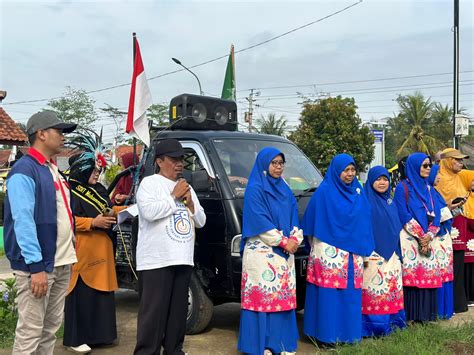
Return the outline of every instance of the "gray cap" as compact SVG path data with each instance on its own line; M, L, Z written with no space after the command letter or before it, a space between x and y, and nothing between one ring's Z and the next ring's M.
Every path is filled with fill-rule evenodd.
M78 124L72 123L67 123L60 120L55 112L50 110L46 110L34 114L30 117L27 123L26 129L28 136L32 135L39 130L43 130L51 128L60 129L65 133L69 133L75 130Z

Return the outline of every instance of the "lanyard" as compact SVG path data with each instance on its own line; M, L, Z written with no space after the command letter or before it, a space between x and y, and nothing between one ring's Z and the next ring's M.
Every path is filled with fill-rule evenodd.
M433 212L432 212L429 211L426 205L421 197L418 193L415 188L413 188L418 198L422 203L426 211L427 215L432 215L432 213L434 214L434 203L429 186L427 186L428 191L430 196L431 203ZM411 183L407 178L406 180L410 185Z
M62 198L64 202L68 215L71 227L71 230L74 231L74 224L72 212L66 196L66 194L64 190L62 180L60 175L52 165L49 169L54 171L54 175L56 179L54 183L59 185L59 190L60 188Z

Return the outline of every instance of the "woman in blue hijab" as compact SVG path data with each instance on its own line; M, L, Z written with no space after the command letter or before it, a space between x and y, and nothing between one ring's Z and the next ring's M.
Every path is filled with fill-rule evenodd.
M431 242L441 275L442 283L442 287L437 289L438 307L438 317L445 319L450 319L454 312L454 305L453 282L454 278L453 267L453 248L451 234L453 220L453 216L444 199L440 193L436 190L436 186L439 180L438 174L440 167L439 165L433 165L428 180L433 196L439 204L441 216L440 221L440 230L436 238Z
M363 336L375 336L388 335L396 328L404 328L406 324L403 306L402 269L400 259L401 255L400 242L400 233L402 226L399 220L397 208L390 197L390 176L388 170L381 166L375 166L369 170L367 182L364 191L371 207L371 219L375 242L375 249L371 255L365 259L363 279L362 302L362 312L363 316L362 329Z
M297 347L298 331L296 320L296 285L294 259L294 255L303 239L302 231L298 227L298 213L296 200L291 190L282 176L285 164L285 155L277 149L269 147L260 150L250 175L244 198L243 225L241 248L242 259L241 316L238 350L244 353L257 354L295 352Z
M323 181L310 200L302 221L302 227L309 239L307 244L312 247L308 261L304 329L305 334L324 343L346 342L350 343L360 341L362 334L361 325L363 257L371 254L375 247L372 230L370 206L360 184L355 177L356 173L356 164L349 154L339 154L333 158Z
M421 322L437 319L437 288L441 287L441 275L433 248L432 241L440 230L440 205L428 183L428 178L432 167L431 158L423 153L413 153L408 158L406 164L406 178L397 185L394 198L398 211L400 221L403 226L400 236L403 264L404 306L407 320Z

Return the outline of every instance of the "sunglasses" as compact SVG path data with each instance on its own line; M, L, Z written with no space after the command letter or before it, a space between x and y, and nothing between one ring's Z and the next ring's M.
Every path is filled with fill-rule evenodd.
M425 169L431 169L433 165L432 163L424 163L426 164L422 164L422 167Z

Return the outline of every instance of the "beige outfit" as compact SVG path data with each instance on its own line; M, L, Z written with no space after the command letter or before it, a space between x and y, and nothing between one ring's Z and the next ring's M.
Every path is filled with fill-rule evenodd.
M19 317L16 330L14 345L12 355L24 355L28 354L47 355L53 354L56 338L55 334L60 327L63 319L64 307L64 301L70 277L70 265L55 267L53 273L47 273L48 279L48 290L47 295L41 298L35 298L31 291L31 280L29 272L14 270L18 292L17 296Z

